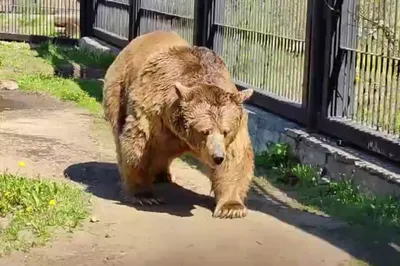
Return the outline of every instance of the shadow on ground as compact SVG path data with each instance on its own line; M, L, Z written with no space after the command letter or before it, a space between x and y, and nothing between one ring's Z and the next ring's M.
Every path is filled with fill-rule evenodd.
M385 266L397 265L400 260L400 251L396 249L396 245L400 247L400 243L393 240L378 236L374 233L373 237L366 228L357 228L348 226L341 222L331 218L302 211L291 207L268 192L252 191L248 201L248 205L249 209L269 215L276 218L285 223L290 224L322 239L347 252L361 261L368 263L368 265ZM119 180L119 176L117 165L112 163L92 162L83 163L72 165L65 170L64 174L70 178L74 182L82 183L87 186L87 191L100 198L115 201L119 204L130 205L124 201L120 191ZM168 214L180 217L188 217L193 216L192 211L196 206L200 206L210 210L210 216L214 207L214 199L210 196L199 194L176 184L158 184L155 189L157 194L167 199L167 204L159 206L131 206L138 210L148 212L168 213ZM189 157L184 157L185 162L199 170L204 171L197 161ZM364 264L352 264L355 265L366 265Z
M81 183L87 186L87 191L98 197L109 200L118 202L120 204L131 206L141 211L150 212L167 213L171 215L182 217L188 217L193 216L192 211L196 206L200 206L210 210L211 211L214 205L213 199L211 197L199 194L185 188L176 184L157 184L155 187L155 193L166 200L167 204L156 206L142 206L136 205L134 206L124 200L124 198L121 192L119 181L119 173L116 164L110 163L88 162L69 166L64 172L65 176L69 177L72 181Z

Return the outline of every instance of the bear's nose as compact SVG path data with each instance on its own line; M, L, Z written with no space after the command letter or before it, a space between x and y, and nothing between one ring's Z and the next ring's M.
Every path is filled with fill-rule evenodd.
M224 158L223 156L213 156L213 160L215 164L219 165L223 162Z

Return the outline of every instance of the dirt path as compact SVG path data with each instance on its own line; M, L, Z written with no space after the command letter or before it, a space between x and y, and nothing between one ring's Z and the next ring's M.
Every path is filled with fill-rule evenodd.
M26 167L19 171L31 175L40 175L55 178L64 178L65 173L74 182L82 182L94 196L93 214L99 219L98 223L86 223L83 230L70 236L61 236L46 247L34 249L29 254L17 253L0 260L0 266L39 265L65 266L76 265L207 265L354 265L352 258L362 256L368 251L341 237L342 224L328 218L298 211L274 200L272 196L251 194L249 204L251 210L247 218L238 220L217 220L210 217L213 201L209 195L210 185L201 172L180 161L176 161L173 167L177 177L177 185L161 185L157 188L169 201L167 205L140 209L119 204L118 173L116 169L114 147L108 127L97 121L85 111L45 96L26 95L14 92L0 92L0 170L8 169L13 172L18 171L18 160L26 161Z

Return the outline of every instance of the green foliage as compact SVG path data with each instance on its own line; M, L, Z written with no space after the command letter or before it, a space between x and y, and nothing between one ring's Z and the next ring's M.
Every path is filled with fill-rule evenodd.
M60 227L72 230L80 225L82 221L88 214L88 197L82 189L64 183L60 183L44 180L28 179L20 176L4 173L0 175L0 255L3 255L13 250L26 250L31 247L43 244L50 238L52 232L55 228Z
M283 189L288 191L292 191L300 202L310 207L319 209L330 215L337 216L344 219L353 224L380 228L384 227L393 229L400 233L400 201L392 196L377 196L367 195L361 191L360 187L355 184L353 180L349 178L345 178L335 181L326 181L322 179L318 168L308 165L304 165L297 163L291 150L289 145L284 143L278 143L274 144L270 144L268 150L256 156L256 165L267 171L267 175L269 179Z
M267 143L267 150L260 153L255 159L256 165L260 165L266 166L271 169L287 168L291 166L295 162L295 158L290 148L290 146L286 143Z

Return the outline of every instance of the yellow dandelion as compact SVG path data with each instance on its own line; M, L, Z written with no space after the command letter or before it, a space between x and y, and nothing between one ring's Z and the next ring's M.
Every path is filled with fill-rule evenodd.
M53 199L49 201L49 205L54 206L56 203L56 201L57 200Z
M26 209L27 212L30 212L34 209L30 206L28 206Z
M11 193L8 191L4 193L5 198L6 197L9 197Z
M25 167L25 162L23 161L21 161L18 163L20 167Z

